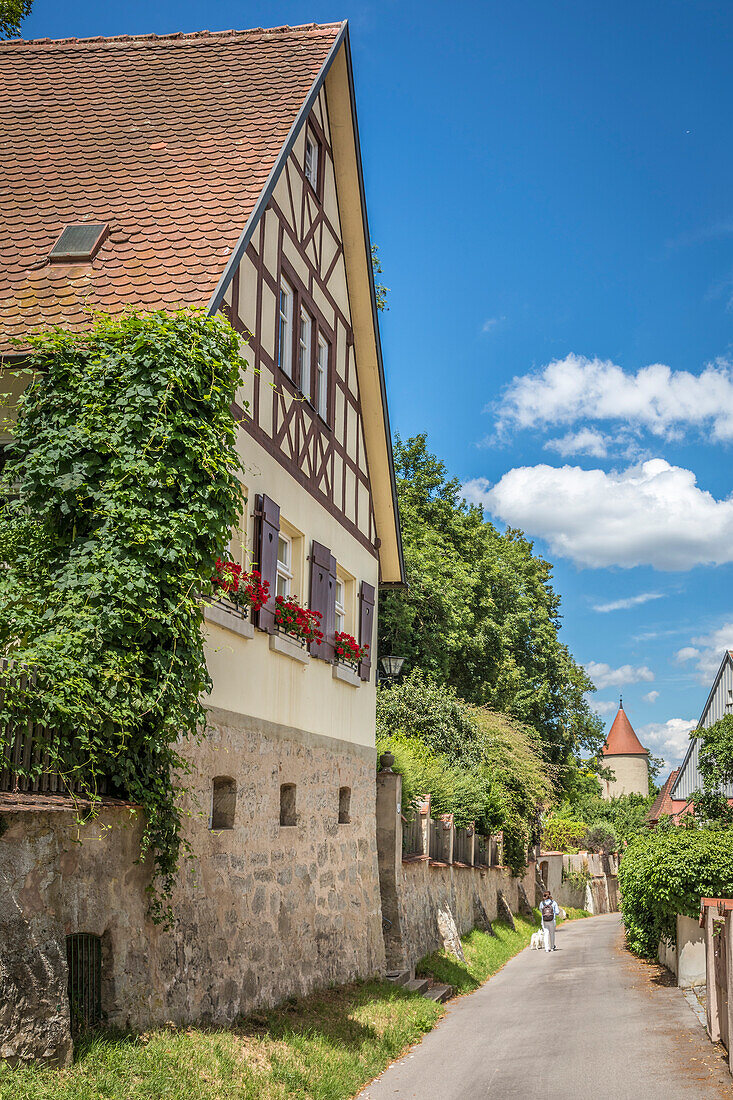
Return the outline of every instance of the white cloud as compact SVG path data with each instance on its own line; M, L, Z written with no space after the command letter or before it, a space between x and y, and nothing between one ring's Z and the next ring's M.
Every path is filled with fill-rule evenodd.
M684 663L697 657L700 655L699 650L691 646L684 647L677 651L675 655L675 660L679 663Z
M643 681L654 681L654 673L646 666L639 666L635 667L627 664L614 669L606 663L591 661L586 663L584 667L590 678L598 689L602 690L608 687L635 683Z
M690 731L696 728L698 722L694 719L672 718L663 723L650 723L639 728L636 732L643 746L649 749L653 755L663 757L667 768L671 769L680 763L688 747ZM661 779L667 778L662 775Z
M463 486L464 495L510 525L547 540L554 553L590 567L650 565L661 570L686 570L700 564L721 564L733 561L733 498L719 500L697 486L694 472L655 458L622 471L584 470L576 466L552 467L544 464L511 469L492 487L484 477L471 480Z
M656 690L652 690L644 695L643 698L644 701L651 704L655 703L659 697L660 693Z
M635 596L624 598L601 604L593 605L592 609L597 612L605 613L620 610L625 610L663 597L662 593L651 592L639 594Z
M492 317L485 320L482 326L482 332L486 334L490 332L506 318L502 317Z
M694 660L696 673L700 683L712 686L712 680L717 672L726 650L733 649L733 622L727 622L718 628L705 635L693 637L693 645L687 646L679 650L675 655L675 659L682 663Z
M617 420L666 438L678 438L689 428L705 429L715 440L733 440L733 364L722 359L708 365L697 375L687 371L674 371L664 364L654 364L629 373L610 361L570 354L561 360L554 360L539 371L516 377L512 380L495 409L498 432L504 433L513 429L533 428L575 423L580 420Z
M590 696L588 700L591 709L601 716L605 716L614 713L618 707L617 701L597 700Z
M591 428L582 428L576 432L570 432L561 437L549 440L544 445L545 450L554 451L564 457L575 455L586 455L601 458L607 457L608 451L609 438L601 432Z

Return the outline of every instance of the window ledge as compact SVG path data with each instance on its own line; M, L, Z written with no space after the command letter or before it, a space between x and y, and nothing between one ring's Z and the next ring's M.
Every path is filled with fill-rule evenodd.
M356 688L360 687L362 682L358 672L351 668L343 664L335 663L332 667L332 675L334 679L348 684Z
M279 653L292 659L302 664L307 665L310 661L310 656L307 650L295 641L280 633L276 633L269 636L269 647L272 652Z
M254 628L251 622L228 610L221 606L214 604L204 604L204 619L240 635L245 638L254 638Z

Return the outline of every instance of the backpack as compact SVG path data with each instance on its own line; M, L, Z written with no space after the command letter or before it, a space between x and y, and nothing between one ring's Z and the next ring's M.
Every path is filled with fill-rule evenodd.
M549 922L554 919L554 907L552 899L546 899L541 904L542 921Z

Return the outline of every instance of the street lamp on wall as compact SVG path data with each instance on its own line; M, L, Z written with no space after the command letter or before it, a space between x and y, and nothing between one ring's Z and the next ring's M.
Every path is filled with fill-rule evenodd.
M390 655L381 657L381 664L384 676L388 680L395 680L399 675L405 660L404 657Z

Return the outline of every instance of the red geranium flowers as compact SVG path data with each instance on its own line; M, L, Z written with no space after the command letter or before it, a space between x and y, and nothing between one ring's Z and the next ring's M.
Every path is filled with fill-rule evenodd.
M348 663L358 663L366 658L369 647L368 643L360 646L352 635L345 632L337 632L334 639L335 645L335 653L338 660Z
M248 572L235 562L217 559L215 571L212 581L215 596L223 596L239 606L249 607L253 611L257 611L266 603L269 597L269 582L262 580L260 572L254 569Z
M320 624L322 617L321 613L310 609L301 607L293 597L285 597L278 595L275 601L276 605L274 614L277 627L282 631L308 643L313 642L318 645L322 643L324 636L320 628Z

